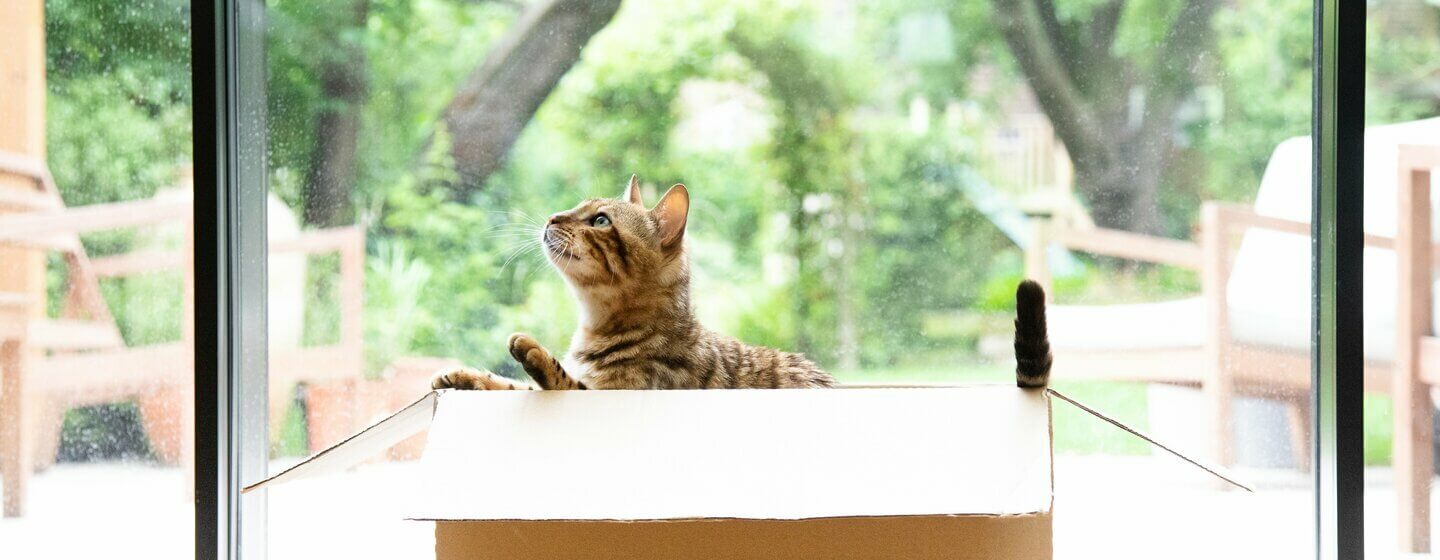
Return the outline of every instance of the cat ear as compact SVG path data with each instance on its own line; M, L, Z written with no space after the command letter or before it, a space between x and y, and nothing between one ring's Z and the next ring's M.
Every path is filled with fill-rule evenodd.
M640 186L637 175L632 174L622 199L630 202L643 208L643 204Z
M687 220L689 203L688 191L683 184L676 184L667 191L657 205L650 212L651 216L655 218L659 224L659 234L662 246L667 248L677 245L683 236Z

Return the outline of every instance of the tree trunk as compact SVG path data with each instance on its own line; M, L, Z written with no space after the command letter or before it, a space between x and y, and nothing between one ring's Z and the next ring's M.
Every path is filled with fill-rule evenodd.
M583 47L614 18L622 0L541 0L528 7L509 31L487 55L483 63L466 80L444 112L444 122L452 138L451 154L462 180L453 196L461 200L480 188L489 176L498 169L526 125L563 76L578 61Z
M1190 95L1212 43L1210 21L1220 0L1187 0L1167 29L1164 41L1150 50L1148 64L1118 57L1111 51L1126 0L1109 0L1095 6L1088 20L1061 19L1052 0L991 0L995 22L1025 78L1071 156L1075 169L1076 185L1090 207L1093 221L1104 227L1157 235L1163 233L1163 223L1157 192L1175 147L1172 136L1177 128L1181 103Z
M350 223L354 218L352 195L356 178L358 141L360 132L361 113L368 95L367 61L363 46L340 38L334 42L338 52L321 65L320 78L326 104L317 117L315 125L315 143L312 163L303 194L303 220L305 224L320 227L331 227ZM353 18L343 30L363 27L368 15L368 0L356 0L348 15Z
M1170 117L1152 116L1152 121L1137 130L1117 124L1105 127L1112 140L1105 158L1083 157L1074 159L1076 187L1088 203L1092 219L1098 226L1160 236L1164 231L1158 194L1167 160L1174 150L1170 133L1176 122L1172 111Z

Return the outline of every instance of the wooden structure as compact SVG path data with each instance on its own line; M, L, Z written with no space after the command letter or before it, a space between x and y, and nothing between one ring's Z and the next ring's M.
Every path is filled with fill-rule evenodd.
M43 0L7 0L0 3L0 482L3 486L3 512L8 518L23 513L28 478L36 467L53 461L64 413L70 406L138 399L154 451L164 460L190 465L193 441L193 339L192 211L190 199L152 199L66 208L45 162L45 53ZM340 254L340 338L336 344L276 352L271 355L271 384L287 387L294 382L359 377L362 369L361 320L364 241L362 229L352 227L306 232L270 246L271 253ZM166 271L182 271L182 333L179 340L139 347L128 346L99 288L102 280ZM91 259L78 235L94 231L161 226L181 229L182 245L176 248L142 251ZM49 317L46 285L47 257L58 254L65 267L65 289L58 317ZM194 189L185 184L187 197Z
M0 175L25 180L33 187L28 191L14 191L4 200L12 206L26 204L31 211L0 216L0 249L22 249L61 254L67 270L67 288L60 318L47 318L42 300L26 294L0 293L0 346L4 351L0 368L7 390L0 401L8 429L0 441L7 517L21 515L27 478L36 465L52 461L64 412L71 407L130 399L140 399L153 448L162 459L189 465L193 449L193 283L191 201L155 199L65 208L47 169L36 159L0 152ZM362 367L362 332L361 328L364 237L358 226L305 232L295 239L271 245L271 253L296 252L309 255L336 253L340 254L340 340L335 344L291 350L272 356L271 379L278 384L360 376ZM182 339L143 347L127 347L99 291L99 280L168 271L182 271ZM173 250L147 250L92 259L87 255L78 234L115 229L168 225L183 225L183 246Z
M1050 122L1027 95L1007 116L1003 123L986 133L976 171L1019 203L1022 209L1050 215L1064 223L1085 227L1093 226L1087 211L1075 198L1073 165L1064 144L1057 137Z
M1263 215L1246 206L1209 201L1202 208L1197 243L1094 228L1077 229L1053 222L1039 225L1033 230L1048 237L1031 244L1032 253L1053 241L1075 251L1141 262L1163 264L1196 271L1201 276L1204 338L1185 346L1104 349L1054 348L1067 379L1083 378L1163 383L1198 387L1205 397L1213 457L1226 464L1233 463L1231 412L1234 397L1241 394L1278 398L1288 403L1290 431L1298 465L1309 466L1310 355L1305 351L1243 341L1232 333L1230 281L1236 240L1253 231L1284 232L1309 239L1311 224ZM1431 170L1440 168L1440 145L1399 145L1390 170L1397 174L1396 228L1394 237L1365 234L1366 248L1394 251L1398 258L1395 346L1393 361L1372 359L1368 345L1364 384L1367 391L1388 392L1394 399L1394 457L1399 505L1399 537L1402 550L1421 553L1430 549L1429 489L1434 475L1430 387L1440 383L1440 339L1432 329L1434 270L1440 256L1431 239ZM1042 255L1027 255L1027 275L1033 278L1049 278ZM1158 317L1154 328L1171 328L1178 317ZM1063 313L1065 306L1052 306L1052 314Z
M45 156L45 57L43 0L8 0L0 3L0 124L0 149L36 158ZM0 376L0 445L18 451L10 454L0 450L0 472L6 489L2 507L6 515L18 514L21 507L29 450L33 448L33 434L22 428L27 419L21 417L22 408L5 404L23 400L30 390L18 376ZM38 248L21 246L0 246L0 323L8 322L5 317L29 320L39 318L44 307L45 287L45 255ZM0 175L0 216L23 211L43 202L27 179ZM18 370L34 357L36 351L13 340L0 340L0 371Z

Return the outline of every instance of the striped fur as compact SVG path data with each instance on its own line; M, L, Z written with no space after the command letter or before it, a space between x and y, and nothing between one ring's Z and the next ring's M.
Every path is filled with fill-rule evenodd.
M1037 283L1031 280L1024 280L1017 289L1014 349L1017 363L1016 369L1017 383L1020 387L1043 387L1047 385L1053 360L1048 339L1045 310L1045 294L1043 288Z
M541 237L548 257L567 282L581 308L581 320L565 358L561 361L527 335L517 333L508 341L511 354L541 389L669 389L829 387L833 378L802 355L749 345L705 329L695 318L691 305L689 263L683 238L690 202L684 185L674 185L651 211L645 210L634 177L621 199L589 199L575 208L552 216Z

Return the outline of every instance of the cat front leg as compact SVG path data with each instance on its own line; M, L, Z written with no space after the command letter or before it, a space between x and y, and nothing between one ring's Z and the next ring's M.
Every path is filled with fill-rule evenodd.
M522 333L515 333L509 339L508 346L512 356L543 390L583 390L588 388L585 384L569 376L552 354L531 337Z
M536 390L536 388L528 383L518 382L490 372L467 367L454 367L439 369L432 378L432 389L488 390Z

